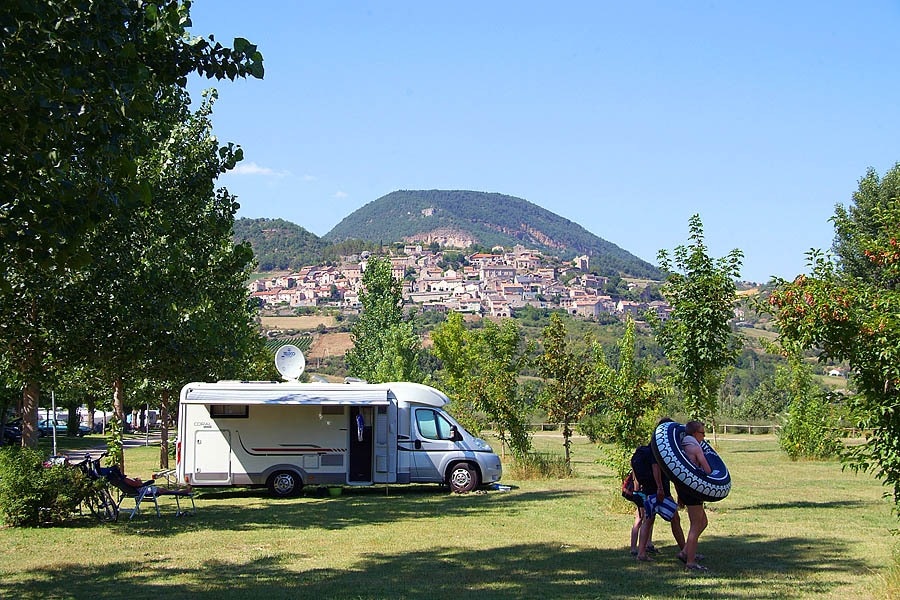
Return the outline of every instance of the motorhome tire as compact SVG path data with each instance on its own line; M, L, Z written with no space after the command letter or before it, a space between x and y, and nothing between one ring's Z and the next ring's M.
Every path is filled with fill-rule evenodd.
M476 489L479 483L478 470L468 463L458 463L451 467L448 478L449 486L454 493L467 493Z
M275 472L268 479L267 486L273 496L280 497L288 497L296 495L302 489L302 482L297 474L291 471L284 470Z

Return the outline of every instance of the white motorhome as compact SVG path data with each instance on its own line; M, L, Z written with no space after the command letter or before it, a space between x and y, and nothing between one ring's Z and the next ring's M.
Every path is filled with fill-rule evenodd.
M180 399L177 441L177 474L179 483L195 486L267 486L276 497L294 495L305 485L361 485L428 482L447 484L455 492L466 492L501 479L501 461L486 442L471 435L442 409L449 401L445 394L428 386L411 383L288 383L248 382L190 383L183 388Z

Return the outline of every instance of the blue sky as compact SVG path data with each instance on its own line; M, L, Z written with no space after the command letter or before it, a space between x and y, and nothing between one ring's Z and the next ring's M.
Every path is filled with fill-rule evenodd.
M192 8L193 32L229 43L242 36L258 45L265 58L266 79L231 82L191 81L192 96L207 86L220 90L212 121L219 141L241 144L246 160L220 181L240 200L239 217L285 218L321 236L356 209L396 189L463 189L504 193L529 200L655 264L657 252L688 242L688 217L698 212L703 222L710 254L720 258L736 247L745 252L743 279L766 282L772 276L791 278L806 270L806 251L831 246L834 204L848 203L867 167L882 174L900 160L900 85L895 58L900 55L900 3L895 1L839 2L504 2L327 2L196 0Z

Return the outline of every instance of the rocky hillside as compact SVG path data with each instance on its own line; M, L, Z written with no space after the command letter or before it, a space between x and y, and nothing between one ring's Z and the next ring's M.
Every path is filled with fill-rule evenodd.
M401 241L429 243L436 241L443 246L466 247L474 244L488 248L498 245L511 247L517 244L535 248L567 260L579 255L591 255L591 269L606 275L618 274L637 277L660 278L661 274L656 267L621 248L589 232L579 225L526 200L501 194L470 191L418 190L403 190L390 193L365 205L345 218L323 237L330 242L358 239L378 243Z

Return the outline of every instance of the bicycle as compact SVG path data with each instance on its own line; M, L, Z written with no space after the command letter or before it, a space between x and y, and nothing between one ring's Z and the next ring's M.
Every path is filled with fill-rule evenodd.
M101 522L116 522L119 515L118 504L109 490L107 480L100 466L100 462L103 457L107 456L108 452L104 452L95 458L90 454L85 454L82 461L70 465L78 468L85 474L90 487L83 501L91 514Z

